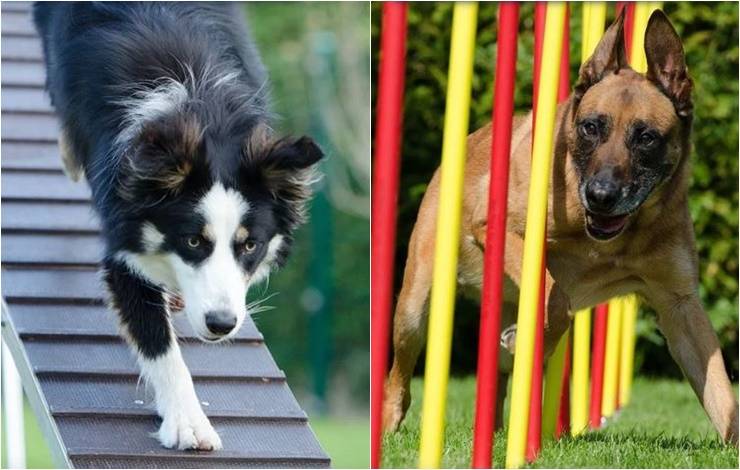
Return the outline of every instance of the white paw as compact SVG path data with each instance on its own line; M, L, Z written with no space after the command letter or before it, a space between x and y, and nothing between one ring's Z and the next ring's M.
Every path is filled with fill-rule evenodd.
M209 451L222 449L222 444L218 435L205 415L197 416L189 415L182 412L175 412L167 415L164 419L156 436L163 446L169 448L177 448L181 450L187 450L189 449Z

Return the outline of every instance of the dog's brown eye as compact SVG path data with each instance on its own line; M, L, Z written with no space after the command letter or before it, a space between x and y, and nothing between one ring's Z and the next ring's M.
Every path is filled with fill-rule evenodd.
M244 251L247 253L251 253L256 249L257 245L255 242L251 241L246 241L243 246Z
M649 146L653 144L655 140L655 136L652 133L648 132L647 132L640 134L639 141L642 146Z
M581 131L583 135L589 137L593 137L597 135L598 133L598 129L597 125L592 122L588 121L581 124Z
M187 243L190 248L197 248L201 245L201 240L199 236L192 236L187 239Z

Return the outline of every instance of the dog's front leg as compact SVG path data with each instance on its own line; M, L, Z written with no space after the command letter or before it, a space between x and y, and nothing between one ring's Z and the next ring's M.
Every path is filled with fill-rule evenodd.
M154 390L156 408L163 421L156 435L162 445L169 448L208 450L220 449L222 445L219 437L205 415L196 396L191 376L183 359L175 335L171 326L164 296L158 288L130 271L124 264L113 260L107 260L105 278L111 294L113 307L119 315L123 334L136 352L143 378Z
M554 280L550 273L549 269L545 269L545 334L544 338L546 359L551 353L563 334L570 325L569 306L569 300L566 294ZM519 288L521 276L521 263L524 246L524 242L521 236L513 232L507 231L505 238L504 272ZM486 232L487 228L485 220L481 220L474 225L473 236L477 245L483 250L485 249ZM501 338L502 344L513 354L516 335L516 324L504 330ZM509 299L513 302L517 299Z
M726 372L717 336L701 304L697 293L692 289L691 293L679 293L668 291L649 291L647 295L649 303L657 310L660 329L666 337L670 352L685 374L715 427L724 440L738 444L738 404Z

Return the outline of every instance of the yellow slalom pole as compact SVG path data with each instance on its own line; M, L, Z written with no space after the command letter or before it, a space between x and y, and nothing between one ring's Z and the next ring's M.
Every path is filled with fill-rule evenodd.
M584 309L576 312L574 316L574 324L573 328L574 334L572 356L571 414L571 436L576 436L584 432L588 426L589 402L590 343L591 319L591 309Z
M590 342L591 326L591 309L583 309L574 314L572 368L571 409L571 435L576 436L584 432L588 426L589 404ZM606 2L585 2L583 6L582 45L581 58L583 63L591 56L604 32L606 15Z
M606 2L583 2L584 11L583 15L582 48L582 62L586 61L594 51L603 34L605 26L607 7Z
M633 376L635 343L636 335L635 328L638 311L638 302L635 295L630 295L624 300L623 304L621 334L620 356L619 377L619 400L620 406L624 406L629 403Z
M630 63L632 68L639 73L645 73L647 70L646 58L644 48L644 38L647 25L650 16L653 11L662 7L662 2L636 2L635 4L632 42L630 58Z
M529 187L526 226L522 264L516 341L507 445L506 464L507 468L516 468L525 463L525 453L528 428L537 308L540 289L544 240L547 216L548 188L551 171L557 97L566 8L565 2L549 2L547 6L537 108L538 112L532 151L532 168Z
M602 416L608 418L613 415L616 407L618 371L619 365L619 349L621 320L625 298L619 297L612 299L609 303L609 310L607 326L607 330L605 354L604 373L602 404Z
M570 330L566 330L549 359L547 363L545 375L545 387L542 414L542 423L541 434L543 439L551 439L554 437L558 414L560 410L560 406L566 350L569 342Z
M582 10L582 42L581 59L581 63L585 62L588 58L588 55L592 52L587 46L589 43L588 33L589 34L588 26L590 23L590 10L592 2L581 2Z
M449 371L458 258L466 145L468 131L472 76L478 5L474 2L459 2L454 5L450 58L443 139L439 208L438 208L434 265L430 307L422 415L421 422L421 440L419 464L421 468L440 468L444 436L444 421Z

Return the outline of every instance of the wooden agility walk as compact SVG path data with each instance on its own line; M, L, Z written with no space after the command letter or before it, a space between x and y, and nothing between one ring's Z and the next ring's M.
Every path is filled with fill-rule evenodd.
M44 89L45 81L40 42L31 24L30 3L2 3L2 336L19 370L25 391L58 467L89 468L225 468L328 467L330 462L309 426L305 412L299 406L254 324L248 318L235 340L227 345L206 345L195 339L185 318L174 319L176 328L181 334L183 356L190 369L202 407L223 440L224 450L211 453L168 450L148 434L157 430L159 419L153 410L151 393L140 380L133 353L118 335L115 316L104 307L104 287L96 271L102 247L86 184L72 184L63 173L57 146L57 124Z

